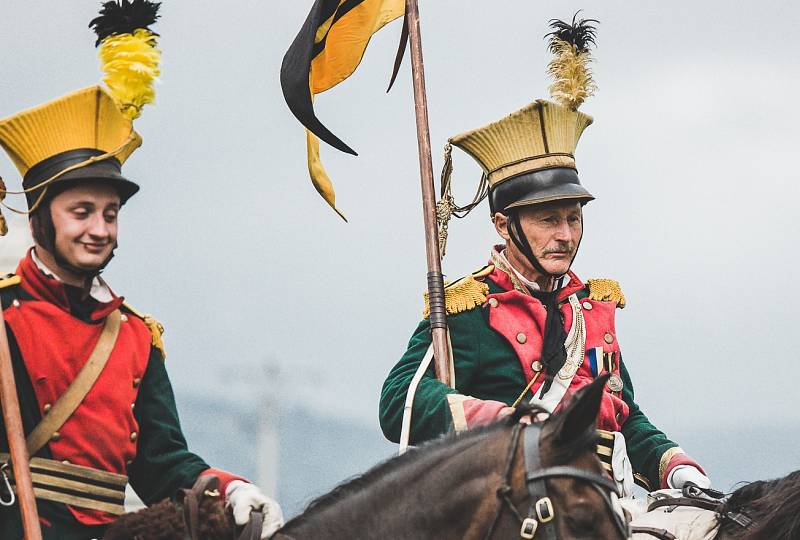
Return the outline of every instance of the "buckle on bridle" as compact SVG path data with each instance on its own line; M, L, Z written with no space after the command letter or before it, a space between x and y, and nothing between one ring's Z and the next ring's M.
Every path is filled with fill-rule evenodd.
M527 540L530 540L534 538L538 527L538 521L530 517L528 517L523 520L520 531L520 537Z
M536 502L535 507L536 512L538 519L540 523L546 523L550 521L554 518L554 510L551 499L548 497L543 497Z

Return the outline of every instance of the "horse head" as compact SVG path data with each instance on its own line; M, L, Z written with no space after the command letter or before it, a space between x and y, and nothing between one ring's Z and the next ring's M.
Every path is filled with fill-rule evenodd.
M546 478L547 493L554 509L554 519L557 538L582 539L612 539L627 538L628 532L622 508L618 503L616 491L592 479L599 477L608 478L596 453L597 440L596 421L608 376L599 377L591 384L576 392L566 406L544 422L539 439L539 447L541 466L544 470L575 469L594 475L585 478L580 475L558 474Z

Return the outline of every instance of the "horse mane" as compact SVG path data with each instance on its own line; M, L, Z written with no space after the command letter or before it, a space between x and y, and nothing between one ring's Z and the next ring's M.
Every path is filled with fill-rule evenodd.
M734 537L746 534L766 538L800 538L800 469L782 478L765 481L758 481L747 484L731 493L723 507L720 520L720 530ZM756 526L746 531L725 516L729 512L741 512L754 520Z
M182 507L168 498L147 508L131 513L123 514L110 526L103 537L104 540L136 540L145 538L162 540L186 538L188 533L185 522ZM223 502L218 498L204 497L199 504L199 522L198 537L204 540L230 540L234 527L232 518L226 514Z
M448 433L410 450L403 455L387 459L362 474L345 481L326 494L314 500L308 505L303 513L288 521L281 530L288 532L291 528L302 526L315 515L330 508L349 496L381 479L409 466L423 462L438 462L458 454L498 432L508 430L519 422L520 418L528 413L533 415L546 411L538 407L523 404L518 407L513 414L503 420L472 429L465 433Z

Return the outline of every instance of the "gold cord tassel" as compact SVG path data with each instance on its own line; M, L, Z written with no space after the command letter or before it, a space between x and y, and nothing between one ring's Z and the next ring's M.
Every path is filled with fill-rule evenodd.
M440 199L436 204L436 214L438 229L438 238L439 242L440 258L445 258L449 223L456 208L451 189L451 177L453 169L452 164L452 145L448 142L445 147L444 163L441 175L441 195Z

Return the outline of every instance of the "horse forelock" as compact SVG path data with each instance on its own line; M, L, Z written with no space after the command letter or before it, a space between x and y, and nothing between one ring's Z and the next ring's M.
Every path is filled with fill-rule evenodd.
M734 491L727 500L723 509L721 520L721 532L736 537L769 538L800 538L800 471L795 471L785 477L773 480L752 482ZM730 512L742 512L756 523L751 529L745 530L724 516Z

